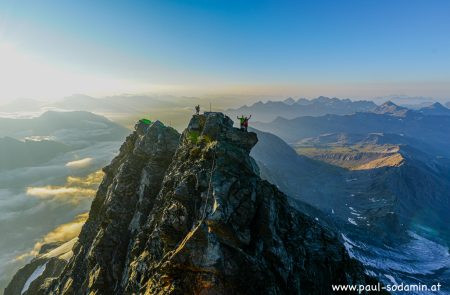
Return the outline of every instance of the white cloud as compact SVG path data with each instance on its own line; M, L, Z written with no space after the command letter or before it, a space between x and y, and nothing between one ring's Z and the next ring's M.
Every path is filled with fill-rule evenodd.
M88 217L88 213L84 213L79 215L72 221L68 223L63 224L57 227L50 232L46 234L43 238L36 242L32 250L17 256L14 260L22 260L31 257L36 256L39 252L43 245L54 242L66 242L73 239L78 236L84 224Z
M97 188L103 177L103 172L100 170L83 177L79 177L71 176L67 177L66 184L63 186L52 186L32 187L28 187L26 191L27 195L35 197L39 199L54 199L62 201L66 201L72 203L77 204L84 199L94 197L96 193Z
M4 288L16 271L24 265L31 257L27 257L23 260L13 260L18 256L32 251L36 243L43 240L45 235L60 225L68 222L81 213L88 211L97 187L103 177L103 173L99 169L111 161L112 156L116 155L121 142L105 142L94 144L84 149L74 151L60 156L45 165L37 167L28 167L0 172L0 291ZM90 168L75 170L64 165L69 162L90 157L94 159ZM77 234L77 226L67 226L63 232ZM31 196L26 193L27 188L31 188L30 192L36 193L41 196ZM54 233L50 237L58 236Z
M44 199L57 198L71 198L90 197L94 195L96 191L92 189L88 189L75 187L57 187L47 186L45 187L31 187L27 188L27 195L33 196Z
M92 164L93 158L88 157L83 159L69 162L65 165L67 167L79 169L80 168L86 168L90 166Z

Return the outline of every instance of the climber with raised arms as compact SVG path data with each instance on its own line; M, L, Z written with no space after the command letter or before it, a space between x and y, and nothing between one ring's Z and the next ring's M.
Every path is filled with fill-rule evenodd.
M248 127L248 122L251 117L251 115L248 117L244 117L242 114L241 117L238 117L236 118L240 120L240 129L244 131L247 131Z

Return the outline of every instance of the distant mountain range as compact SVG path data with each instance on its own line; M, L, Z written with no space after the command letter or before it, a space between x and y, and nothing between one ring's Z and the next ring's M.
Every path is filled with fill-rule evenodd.
M450 116L444 115L428 115L429 112L433 113L436 108L430 109L422 109L418 111L409 110L396 105L391 102L387 102L374 110L376 112L360 112L350 115L338 116L340 115L327 115L320 117L301 117L293 119L286 119L279 117L275 120L269 123L254 122L253 126L258 129L276 134L289 143L295 143L303 139L310 137L316 137L324 134L335 133L368 134L371 133L380 133L395 134L402 136L410 137L439 151L441 156L450 156L450 133L448 132L450 125Z
M171 96L163 96L159 97L153 96L124 95L120 96L114 96L102 98L95 98L87 95L79 94L74 94L57 101L51 102L44 102L31 99L19 99L1 106L0 111L5 112L13 112L36 111L40 109L50 109L76 111L83 111L107 113L138 113L144 109L161 105L170 105Z
M157 118L175 128L182 129L194 111L194 106L200 104L202 110L208 110L211 102L213 111L223 111L231 105L239 104L242 98L232 97L181 97L166 95L120 95L100 98L96 98L81 94L77 94L52 102L43 102L31 99L21 99L0 106L0 116L16 116L20 113L22 117L26 114L39 114L47 110L60 111L83 111L92 112L109 118L128 127L132 127L135 121L143 117L151 119ZM342 115L353 114L357 112L368 112L376 110L380 106L369 100L356 100L333 98L321 96L314 99L307 99L303 98L295 99L290 97L282 101L257 102L249 106L228 109L224 112L232 118L242 115L253 115L252 121L269 122L279 116L286 119L292 119L303 116L321 116L329 114ZM392 101L393 104L413 110L417 110L433 106L434 102L432 98L397 96L390 96L382 99ZM383 98L377 98L375 102L379 101Z
M41 102L29 99L17 100L7 104L0 106L0 116L18 116L23 117L28 113L33 115L48 111L81 111L94 113L111 119L124 126L132 127L137 120L144 117L152 120L157 119L176 128L180 128L185 125L189 118L194 112L194 106L200 104L203 110L209 104L210 100L206 98L186 97L179 97L167 95L120 95L100 98L96 98L81 94L76 94L54 102ZM220 108L220 99L213 99L215 109Z
M257 131L259 142L252 153L260 168L262 177L269 180L294 199L303 201L320 210L307 209L311 215L326 223L334 223L343 235L348 251L365 264L369 271L381 278L391 278L397 281L413 283L438 280L448 282L449 262L447 258L450 241L450 231L445 227L450 221L447 213L450 208L450 133L450 110L440 103L433 103L413 110L389 101L367 111L344 115L330 114L319 116L302 116L286 120L285 113L274 109L277 118L271 122L252 122L252 126L262 131ZM282 141L290 142L290 146Z
M0 118L0 137L8 136L18 139L34 138L43 139L50 138L60 142L72 145L77 144L86 144L90 142L122 140L128 131L123 127L101 116L92 113L80 111L72 112L62 112L48 111L38 117L27 119Z
M272 134L255 130L258 135L259 142L251 153L260 169L262 177L277 185L281 190L293 198L307 203L321 210L316 212L313 208L306 208L300 204L302 211L308 211L311 216L326 224L335 224L344 237L348 251L364 263L370 273L375 274L382 279L392 277L399 282L418 283L431 282L436 280L449 281L445 274L448 269L441 264L447 265L445 246L450 243L450 231L445 227L450 221L447 213L450 208L450 161L445 158L439 158L421 151L409 145L422 146L413 139L393 134L324 134L319 137L306 139L296 145L297 153L280 138ZM292 201L293 206L298 207L296 202Z
M390 100L378 106L374 102L365 100L357 101L352 101L348 99L329 98L321 96L315 99L310 100L302 98L296 100L289 98L283 101L269 101L264 103L260 101L250 106L243 106L239 108L227 110L227 114L233 117L252 114L254 120L260 122L269 122L279 117L286 119L292 119L300 117L309 116L318 117L326 115L350 115L359 112L372 112L378 114L387 114L399 117L403 117L409 112L413 113L418 112L425 115L450 115L450 109L437 102L427 102L415 105L411 108L399 105Z
M394 116L399 117L404 117L408 115L420 114L430 116L450 116L450 109L449 109L438 102L436 102L414 110L406 107L397 105L391 101L387 101L373 110L374 113L381 114L385 114Z
M237 109L230 109L225 112L233 118L234 118L243 114L245 115L252 114L256 121L267 122L274 120L278 116L288 119L290 119L302 116L320 116L328 114L344 115L359 112L366 112L374 109L378 106L370 101L352 101L348 99L329 98L321 96L315 99L309 100L301 98L296 101L291 98L281 101L258 102L250 106L244 106Z

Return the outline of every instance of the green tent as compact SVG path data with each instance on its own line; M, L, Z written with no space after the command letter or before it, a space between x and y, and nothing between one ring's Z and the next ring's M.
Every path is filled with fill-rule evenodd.
M144 119L140 119L140 122L145 124L149 125L153 122L151 120L143 118Z

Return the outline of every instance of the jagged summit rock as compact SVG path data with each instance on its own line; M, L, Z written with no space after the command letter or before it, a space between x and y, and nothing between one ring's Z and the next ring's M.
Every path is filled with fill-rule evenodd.
M173 129L157 122L147 126L136 124L136 131L127 138L118 155L105 170L106 174L93 203L89 217L73 250L74 255L60 276L49 280L39 291L45 294L295 294L332 294L331 284L363 284L374 283L373 279L365 275L362 265L350 257L334 232L320 225L311 218L295 210L288 204L287 197L274 186L260 178L257 165L248 154L258 140L254 132L245 132L233 127L233 121L221 113L210 113L193 116L187 128L181 136Z
M203 115L194 115L184 133L184 137L190 137L193 133L197 133L201 136L208 138L210 141L227 142L236 146L242 148L246 151L250 151L253 146L257 143L257 137L255 132L246 132L236 128L233 128L233 121L222 113L216 112L207 112Z

